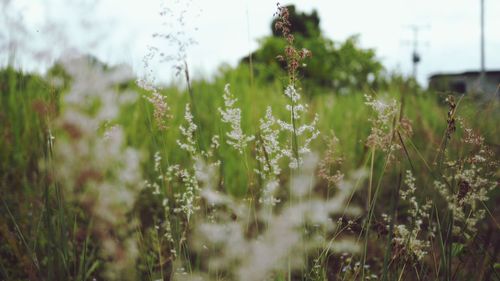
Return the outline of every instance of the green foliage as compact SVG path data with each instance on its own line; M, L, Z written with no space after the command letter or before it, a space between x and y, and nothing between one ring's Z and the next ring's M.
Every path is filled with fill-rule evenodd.
M415 82L396 74L386 78L374 52L360 48L357 37L353 37L340 44L321 36L318 15L292 12L292 25L298 26L295 35L296 46L311 50L313 55L300 70L301 93L309 96L308 111L304 112L305 123L319 114L318 128L322 133L319 139L311 144L312 151L328 156L326 144L334 134L337 138L333 162L344 174L362 168L370 168L370 185L374 187L373 201L368 203L369 214L365 229L360 230L359 235L365 234L363 261L372 266L371 270L383 269L385 280L413 280L409 274L421 272L420 280L450 276L452 265L461 272L461 264L476 243L483 247L472 251L489 255L497 246L482 241L482 233L468 241L457 241L445 232L453 226L453 220L442 216L447 209L444 203L434 203L431 218L437 222L437 235L432 249L433 261L427 260L411 268L392 241L395 236L377 237L388 230L380 228L381 213L387 211L387 201L373 203L391 197L391 228L406 221L408 204L398 203L402 181L402 171L410 168L417 179L419 188L414 202L439 197L431 186L442 171L432 171L447 125L448 111L442 98L418 87ZM192 81L192 94L174 84L160 91L168 103L170 110L165 131L159 127L153 115L155 108L147 99L152 93L138 87L134 81L114 86L120 91L134 90L140 99L123 107L117 119L111 121L124 129L127 145L140 151L144 160L140 168L145 179L158 184L158 194L144 187L127 217L139 219L140 224L134 234L138 237L140 254L136 261L138 280L168 280L177 266L172 263L174 250L194 271L204 262L204 257L192 253L185 239L192 229L173 209L164 210L164 200L175 203L175 195L181 194L185 187L177 182L167 182L159 173L154 155L160 155L160 169L176 165L193 168L193 156L180 148L177 142L181 137L180 126L185 124L184 115L185 105L191 102L197 127L195 139L198 149L208 151L213 135L220 135L220 146L215 156L220 163L214 188L252 204L265 185L253 170L260 165L256 159L257 144L252 141L241 155L227 144L228 125L221 122L218 108L222 106L224 86L229 83L236 100L235 106L241 109L241 129L246 134L259 136L259 123L269 105L272 109L274 116L283 120L290 118L290 111L286 109L287 99L283 92L287 83L285 66L276 59L287 43L275 34L261 40L261 46L253 55L252 67L244 63L235 68L222 67L212 81ZM57 146L58 136L53 140L51 130L60 111L60 103L71 84L71 79L61 65L56 65L43 77L8 68L0 71L0 213L4 214L0 223L0 280L102 280L103 269L109 261L99 256L99 236L90 231L94 222L82 209L67 202L61 189L41 167L50 159L52 142ZM372 94L384 100L398 100L401 104L399 121L391 120L391 130L403 131L402 126L413 128L398 144L405 146L404 151L389 161L389 156L367 145L367 138L372 132L373 110L366 105L364 94ZM497 125L499 118L498 103L479 105L466 96L460 103L459 111L469 127L482 133L487 144L493 144L493 155L498 155L499 134ZM341 274L341 266L349 266L325 249L314 263L321 267L314 273L316 280L325 280ZM443 153L461 156L467 151L459 144L464 137L463 130L458 129ZM314 192L328 197L335 191L329 183L319 181ZM179 245L168 244L158 225L170 221L169 233ZM293 179L289 170L279 177L280 194L289 192L285 186ZM484 272L496 273L498 266L493 257L484 258ZM343 275L351 280L369 273L359 266ZM360 192L352 193L352 201L361 206L372 198ZM495 225L489 218L478 224L478 228L494 233ZM493 205L499 194L497 190L485 207L496 215ZM456 278L474 279L477 272L466 270ZM257 233L261 222L255 220L255 225L249 225L249 234ZM275 280L288 280L293 274L277 274ZM383 255L379 252L385 245L386 259L382 268L379 263ZM361 225L350 221L346 227L353 231ZM332 272L331 264L336 264L339 272ZM238 219L235 213L230 215L232 222ZM279 141L284 143L287 136L281 135Z
M290 19L296 47L300 49L305 48L312 52L312 57L306 60L300 71L302 85L308 94L316 94L327 91L337 93L344 94L364 89L378 89L383 84L383 67L372 49L364 49L359 46L359 38L355 36L349 37L345 42L335 42L323 36L319 28L319 18L314 10L310 15L295 12L295 8L290 7ZM277 55L281 54L285 48L286 42L274 28L274 20L272 25L273 35L262 38L259 42L260 46L252 55L252 66L256 79L261 82L269 82L282 79L286 75L285 64L277 59ZM250 57L244 57L239 67L249 67Z
M2 213L6 214L8 209L11 214L0 227L1 235L7 242L0 245L0 255L3 268L2 274L10 279L26 278L31 270L42 276L70 276L79 276L76 280L87 280L100 270L100 261L95 258L95 247L87 233L68 231L72 225L90 223L77 211L61 206L60 197L53 187L49 193L44 187L50 182L40 173L38 162L48 155L47 144L50 122L58 113L61 90L39 76L6 69L1 72L2 106L1 164L1 183ZM225 186L232 195L243 196L249 186L259 186L258 180L249 173L256 167L253 146L241 157L225 144L225 127L219 122L213 122L220 118L217 108L223 105L222 96L225 83L230 83L232 92L238 100L236 105L242 109L242 130L255 135L258 131L258 122L264 115L266 106L271 106L275 115L285 119L289 114L282 105L286 102L281 84L277 80L273 83L249 83L249 68L238 68L234 70L222 70L213 82L194 81L192 87L198 114L200 146L205 150L210 144L209 138L216 133L221 136L221 146L219 158L222 162L220 173ZM152 118L153 107L145 98L150 94L136 87L132 81L129 87L138 92L140 97L136 103L127 106L117 121L125 130L128 144L142 151L147 160L142 168L147 179L155 176L153 154L159 151L165 164L187 164L190 160L188 155L178 149L179 127L183 122L184 106L190 97L185 91L173 86L162 91L170 104L172 119L168 120L168 130L160 131ZM370 119L372 115L360 91L347 95L320 95L312 97L309 103L310 109L321 117L318 126L326 139L326 132L333 131L339 139L339 153L343 159L342 171L349 171L364 165L369 155L365 141L370 132ZM410 140L421 156L410 150L410 156L414 159L424 158L431 163L446 126L446 109L440 99L421 90L416 94L412 94L413 88L403 80L388 85L387 96L399 99L401 95L405 95L404 115L413 121L414 135ZM490 107L482 108L466 98L461 105L463 115L470 121L469 126L485 133L487 143L498 143L497 110ZM383 156L378 154L375 159L374 175L382 171ZM422 162L414 161L415 169L421 173L415 175L425 179L426 170ZM145 256L141 258L145 271L152 270L151 258ZM313 143L313 150L322 153L325 149L324 140ZM389 185L394 182L397 175L387 172L383 182ZM34 214L31 210L32 206L39 209L52 208L50 212ZM59 243L68 243L59 254L53 246ZM160 203L145 198L144 206L155 206ZM144 238L144 248L154 247L153 241ZM34 268L33 255L40 257L38 270ZM17 242L26 240L26 244L15 252ZM450 147L450 153L461 150ZM457 254L460 250L455 247L452 252ZM492 118L478 118L485 114ZM49 214L52 219L44 220Z

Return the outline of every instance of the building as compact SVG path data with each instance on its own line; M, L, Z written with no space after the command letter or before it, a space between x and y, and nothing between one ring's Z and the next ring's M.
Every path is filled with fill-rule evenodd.
M445 73L432 75L429 79L429 89L439 92L443 92L461 94L480 94L490 98L495 97L500 98L500 70L493 71L486 71L482 85L479 84L481 72L477 71L471 71L460 73Z

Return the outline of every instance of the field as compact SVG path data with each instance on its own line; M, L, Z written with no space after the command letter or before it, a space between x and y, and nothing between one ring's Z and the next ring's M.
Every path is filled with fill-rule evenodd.
M87 57L66 57L43 76L8 67L0 71L0 213L0 280L500 280L498 191L500 138L498 127L500 112L498 100L484 100L477 96L435 92L422 88L411 78L395 75L380 78L379 84L349 85L344 92L318 84L313 75L315 65L308 51L297 47L286 8L279 7L276 20L282 49L270 55L282 60L271 68L273 80L259 68L258 59L222 70L210 81L190 79L188 66L181 61L182 85L158 86L136 77L123 66L105 66Z

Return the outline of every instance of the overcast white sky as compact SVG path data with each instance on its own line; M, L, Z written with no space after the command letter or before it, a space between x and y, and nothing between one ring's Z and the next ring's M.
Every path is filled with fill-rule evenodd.
M420 32L422 62L419 67L419 80L425 84L429 74L440 72L474 70L479 69L480 0L353 0L349 1L331 0L299 0L295 1L281 1L281 5L294 4L300 10L309 12L316 8L321 20L320 25L326 36L334 40L344 40L351 35L359 34L361 46L376 49L377 54L388 70L398 70L406 74L411 73L411 46L406 43L413 35L409 25L425 26ZM62 46L76 48L93 54L109 63L125 62L132 65L140 73L142 65L141 60L147 51L146 46L152 44L151 34L155 32L172 33L168 26L162 26L163 19L159 14L161 0L76 0L80 4L70 4L71 1L55 0L15 0L14 9L8 13L19 12L29 30L36 31L48 20L53 23L56 36L48 36L45 29L35 34L29 43L48 46L54 50ZM276 9L276 0L196 0L190 1L164 0L164 4L178 10L187 5L189 9L185 16L187 33L196 40L197 44L187 48L190 67L196 75L208 77L223 63L236 64L239 59L258 46L257 39L270 34L270 21ZM486 68L491 69L500 69L500 0L486 0ZM170 67L155 69L163 81L173 75ZM23 60L20 51L16 56L19 64L26 68L34 68L34 62ZM96 8L86 9L84 3L97 2ZM166 54L176 51L166 48ZM176 21L170 17L167 21ZM90 44L92 40L99 43Z

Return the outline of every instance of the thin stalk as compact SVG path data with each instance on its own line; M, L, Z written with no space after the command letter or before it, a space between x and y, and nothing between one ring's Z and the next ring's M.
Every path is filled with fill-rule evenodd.
M201 123L200 121L201 119L198 113L195 101L194 92L192 88L189 72L188 65L186 60L184 60L184 76L187 86L188 92L190 99L191 112L193 116L193 122L198 125L198 126L201 130ZM194 132L198 150L202 149L201 148L201 143L200 136L197 129L196 131Z
M438 153L434 161L440 171L441 167L444 160L444 156L447 146L449 139L451 139L451 135L450 128L451 124L449 123L448 123L446 128L443 133L443 135L440 146L439 145ZM451 109L451 115L448 116L448 120L454 120L460 104L464 96L462 95L456 104L454 108Z
M364 280L365 276L365 270L364 266L366 262L367 250L368 241L369 237L369 230L375 207L383 177L387 168L390 158L392 154L392 150L390 150L386 157L382 172L378 180L377 186L374 193L372 201L370 202L370 206L368 216L366 223L364 227L365 235L364 248L362 262L362 271L361 280ZM391 131L391 135L390 144L394 141L396 130L397 119L393 117L393 122Z
M292 146L294 154L295 159L297 163L297 167L298 169L300 165L299 160L298 141L298 139L296 127L295 106L295 102L291 98L292 104L291 115L291 119L293 128L292 141Z
M8 206L6 202L2 198L2 201L11 220L16 230L17 234L21 240L23 245L28 253L30 260L29 258L30 263L27 263L23 258L21 260L27 268L26 269L30 278L34 280L39 280L35 273L33 269L35 268L39 271L39 266L37 262L36 263L36 258L24 237L24 236ZM17 246L16 242L13 242L9 245L15 244L13 251L18 256L22 256ZM8 229L8 226L4 226L5 229ZM14 237L13 239L8 239L14 241L15 241ZM5 233L0 233L2 235Z
M399 277L398 280L399 281L401 281L403 276L406 264L404 264Z
M392 242L397 208L399 200L399 194L401 186L402 180L402 172L400 171L398 179L398 184L396 190L393 191L393 195L391 198L391 218L389 232L387 239L386 246L386 251L384 256L382 281L387 281L389 268L388 267L390 255L392 251Z
M369 181L368 192L367 205L367 209L369 209L371 200L372 188L373 182L374 164L375 152L375 148L376 147L372 146L370 155L371 160L370 169Z
M446 247L446 259L447 259L446 278L447 281L451 281L452 267L452 245L453 243L452 238L453 222L454 224L453 215L453 211L449 211L448 218L448 226L446 240L445 239Z
M436 214L436 220L438 229L439 239L439 244L441 253L442 267L446 268L445 269L445 271L448 267L447 266L446 252L445 247L445 242L442 235L442 230L438 212L437 207L438 206L434 205ZM438 271L438 275L441 270L441 266L439 266Z
M388 165L389 159L392 153L390 152L387 156L385 160L384 166L380 177L377 184L369 210L368 217L364 226L365 236L362 261L362 276L361 280L364 280L365 274L364 266L366 262L369 233L369 229L375 208L376 202L379 192L383 176Z

